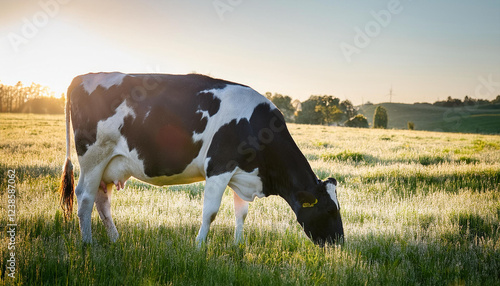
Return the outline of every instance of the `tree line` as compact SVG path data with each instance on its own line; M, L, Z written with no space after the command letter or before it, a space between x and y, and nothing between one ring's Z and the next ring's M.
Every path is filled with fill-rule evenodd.
M312 95L306 100L302 102L295 100L293 101L291 97L277 93L273 94L267 91L266 97L275 104L283 114L286 121L303 124L334 125L342 125L352 127L368 127L368 121L363 115L359 114L353 104L348 100L341 101L340 99L331 95Z
M437 101L432 104L436 106L447 107L460 107L469 106L484 105L482 106L489 105L495 105L500 104L500 95L499 95L494 99L490 101L485 99L478 99L472 98L466 95L463 101L457 98L453 98L450 96L448 96L447 100L443 101Z
M16 85L8 85L0 83L0 112L12 112L35 113L48 113L52 114L59 113L64 113L64 95L56 99L55 94L49 87L40 84L32 83L28 86L24 86L22 82L19 81Z

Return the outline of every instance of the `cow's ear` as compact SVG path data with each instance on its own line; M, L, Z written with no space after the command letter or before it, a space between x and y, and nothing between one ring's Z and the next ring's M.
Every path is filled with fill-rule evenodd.
M337 186L337 180L335 178L331 178L331 177L327 179L328 180L323 181L323 185L326 186L328 184L332 184L336 186Z
M327 182L334 184L336 187L337 185L337 180L334 178L330 178L332 177L328 178Z
M312 194L307 192L301 191L297 193L297 198L303 208L314 207L317 203L318 201L316 197Z

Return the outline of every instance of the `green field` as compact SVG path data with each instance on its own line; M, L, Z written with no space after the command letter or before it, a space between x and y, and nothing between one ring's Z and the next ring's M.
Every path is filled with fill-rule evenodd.
M94 243L86 246L81 243L76 213L71 221L65 223L58 204L58 182L65 154L65 130L63 116L0 114L0 166L1 198L0 285L303 285L500 285L500 136L397 130L381 130L299 125L289 125L292 135L320 178L335 177L339 180L338 197L344 222L346 242L341 246L316 247L305 235L285 201L278 197L259 199L252 203L245 225L245 245L233 245L234 211L231 191L226 190L219 214L214 222L205 247L199 250L195 246L195 239L200 223L203 195L203 184L158 188L132 179L124 191L115 192L112 204L114 219L121 236L115 244L110 242L95 210L93 216ZM8 277L7 260L10 256L7 206L8 170L16 171L16 188L15 279ZM78 178L76 154L72 154Z
M412 104L390 103L381 103L383 104L367 105L361 106L358 112L366 116L371 126L373 126L373 116L375 108L379 105L384 106L387 110L389 120L388 123L388 128L403 129L407 129L407 122L414 122L416 130L438 131L451 132L494 134L500 134L500 109L495 105L487 106L446 107L435 106L428 104Z

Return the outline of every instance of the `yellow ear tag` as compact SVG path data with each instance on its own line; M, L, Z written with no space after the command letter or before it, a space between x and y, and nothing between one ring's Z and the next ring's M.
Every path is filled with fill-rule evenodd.
M314 203L303 203L302 206L303 208L314 207L315 203L316 205L318 201L317 198Z

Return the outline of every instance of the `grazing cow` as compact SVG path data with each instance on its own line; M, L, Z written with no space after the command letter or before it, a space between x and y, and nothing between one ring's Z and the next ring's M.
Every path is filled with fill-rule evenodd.
M270 101L252 89L246 86L197 74L181 75L147 74L127 74L115 73L94 73L76 76L67 91L66 118L67 156L61 180L61 205L67 218L71 216L74 192L77 197L79 221L83 242L91 242L91 214L94 203L112 242L119 237L111 215L110 204L113 184L118 189L123 188L126 180L132 176L142 181L156 185L186 184L206 180L201 227L197 237L198 245L205 241L211 222L215 219L226 185L234 190L234 203L236 220L235 239L238 243L243 237L243 223L248 211L248 203L256 197L279 195L289 204L307 235L316 243L322 245L326 242L338 242L343 236L343 228L336 191L337 180L330 178L325 181L318 180L307 161L289 134L282 115ZM70 159L70 120L73 125L75 144L81 171L78 184L74 190L72 165Z

